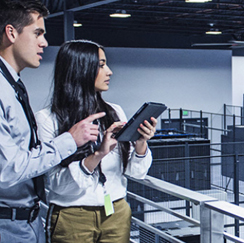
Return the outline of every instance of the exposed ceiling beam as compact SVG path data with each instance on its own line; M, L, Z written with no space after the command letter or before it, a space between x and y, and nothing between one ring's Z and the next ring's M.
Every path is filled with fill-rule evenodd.
M102 0L104 1L100 1L85 5L70 9L66 10L68 11L77 12L75 11L80 11L91 8L103 5L108 4L119 1L121 0ZM59 16L64 15L64 11L60 11L62 12L54 13L49 15L48 18L56 17Z

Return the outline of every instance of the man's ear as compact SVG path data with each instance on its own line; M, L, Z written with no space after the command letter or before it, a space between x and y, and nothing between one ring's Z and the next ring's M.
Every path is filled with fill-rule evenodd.
M17 31L12 25L8 24L7 26L6 24L5 31L6 35L8 39L11 43L14 43L17 37L18 33Z

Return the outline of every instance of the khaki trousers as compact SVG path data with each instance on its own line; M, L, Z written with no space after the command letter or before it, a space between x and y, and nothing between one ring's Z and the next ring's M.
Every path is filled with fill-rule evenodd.
M128 204L124 199L120 199L120 200L113 202L115 213L109 216L105 216L104 207L82 206L84 207L69 207L65 208L54 205L50 206L47 222L47 242L58 243L129 243L130 233L131 210Z

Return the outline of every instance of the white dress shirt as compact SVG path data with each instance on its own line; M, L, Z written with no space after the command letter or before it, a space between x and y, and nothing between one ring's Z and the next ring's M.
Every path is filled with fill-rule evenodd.
M105 187L103 188L102 184L98 182L99 176L98 170L96 169L90 174L80 168L80 161L74 161L67 167L63 167L59 165L49 171L48 174L49 201L57 205L66 207L71 206L100 206L104 205L104 192L109 193L111 197L112 201L126 197L127 180L123 173L123 167L118 150L118 145L113 150L102 159L101 164L102 171L105 175L107 180L105 183ZM129 162L126 170L126 174L139 179L143 179L146 175L151 165L152 159L151 152L148 147L146 155L144 156L140 156L136 154L134 149L131 145L131 150ZM40 111L36 114L36 118L38 126L38 133L40 139L47 142L57 135L57 122L54 115L53 115L48 108ZM121 107L114 104L110 104L116 111L121 121L127 121L126 117Z
M0 68L0 151L0 206L13 207L32 207L37 196L36 196L32 178L45 173L51 168L59 164L62 159L64 159L75 152L77 148L75 142L70 133L65 133L58 137L47 143L43 143L35 149L29 151L30 135L30 127L23 109L16 97L14 89L5 78ZM20 78L12 67L1 57L0 57L16 82Z

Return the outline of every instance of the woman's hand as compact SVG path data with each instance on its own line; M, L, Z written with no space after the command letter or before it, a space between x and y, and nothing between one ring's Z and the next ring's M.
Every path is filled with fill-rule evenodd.
M95 153L90 155L84 160L84 164L89 171L92 172L97 166L102 159L112 150L113 150L117 143L117 141L114 137L113 139L113 134L117 132L123 127L125 123L123 122L114 122L104 133L103 139L100 147Z
M113 134L118 132L124 125L126 123L122 122L114 122L104 133L103 140L99 149L97 152L101 155L104 156L110 152L110 151L114 149L114 148L117 144L117 140L114 138Z
M137 130L141 135L141 136L136 142L135 149L137 154L142 155L143 155L146 153L147 147L147 140L151 139L154 135L156 130L157 121L158 120L153 117L151 117L152 124L145 120L143 124L140 124L140 126Z
M146 119L143 124L140 124L140 129L139 127L137 131L142 135L138 140L142 141L146 141L150 139L154 136L156 130L157 120L153 117L151 117L152 124L150 124Z

